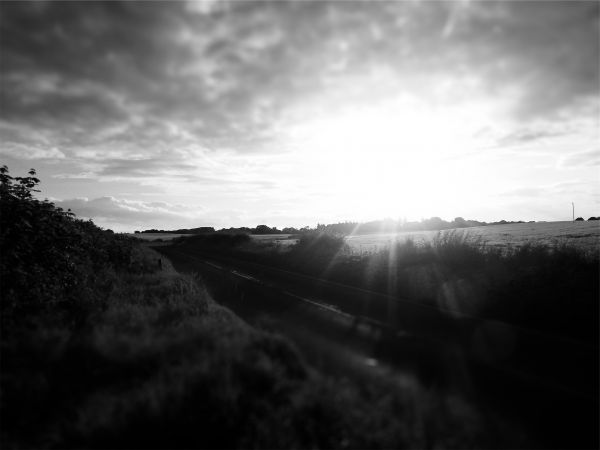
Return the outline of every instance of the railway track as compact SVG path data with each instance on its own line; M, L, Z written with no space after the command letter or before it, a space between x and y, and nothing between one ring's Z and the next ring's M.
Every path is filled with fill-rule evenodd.
M469 358L500 373L577 397L588 398L590 392L597 388L598 380L596 373L578 373L574 368L590 366L590 362L598 359L598 349L581 342L480 317L464 314L457 316L454 312L404 299L400 299L381 293L246 261L240 261L220 255L190 252L172 247L163 247L159 250L174 259L187 259L202 268L227 277L242 289L268 292L280 297L282 301L293 301L303 303L347 322L359 332L384 337L390 342L409 337L425 341L431 346L459 346L467 352ZM559 362L553 355L560 355ZM486 353L487 348L494 354Z
M297 343L306 354L317 353L316 361L339 359L337 365L346 367L349 360L361 361L352 370L380 371L384 368L412 374L422 383L456 391L482 405L529 428L547 448L590 448L596 445L598 417L598 348L577 341L474 316L457 317L447 311L359 288L246 261L240 261L220 255L192 252L171 245L155 249L170 258L177 270L200 273L214 285L227 288L219 299L245 319L263 312L281 323L280 331ZM317 347L329 347L328 353L322 355Z

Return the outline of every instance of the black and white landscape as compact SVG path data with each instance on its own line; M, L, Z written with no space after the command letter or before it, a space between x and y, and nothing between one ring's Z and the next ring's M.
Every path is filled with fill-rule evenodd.
M599 448L600 156L600 5L597 1L427 0L371 1L195 0L189 1L2 1L0 15L0 446L13 448Z

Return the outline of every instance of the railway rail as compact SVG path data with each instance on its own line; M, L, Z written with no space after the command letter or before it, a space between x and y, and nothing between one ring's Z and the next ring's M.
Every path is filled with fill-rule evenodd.
M243 291L250 288L279 296L282 301L300 302L344 320L358 333L385 339L392 348L394 341L410 338L426 342L428 346L446 348L450 345L461 347L471 360L500 374L571 396L586 399L590 399L590 392L597 392L598 384L597 371L578 371L590 366L590 361L598 360L598 349L584 343L571 339L467 314L457 315L455 312L409 300L396 298L385 294L247 261L236 260L222 255L195 252L191 252L173 247L162 247L160 251L176 259L187 259L202 268L227 277Z

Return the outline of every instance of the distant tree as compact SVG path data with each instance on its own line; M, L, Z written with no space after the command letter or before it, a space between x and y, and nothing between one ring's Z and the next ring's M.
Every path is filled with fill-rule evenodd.
M430 218L422 221L422 225L423 229L432 230L439 230L451 227L450 223L445 221L439 217L432 217Z
M274 231L271 228L266 225L259 225L252 231L256 234L270 234Z
M574 220L576 221L583 221L585 220L581 217L579 217Z
M461 217L457 217L453 220L452 224L453 224L455 228L461 228L468 227L468 225L465 219Z
M589 218L588 221L593 221L600 220L600 217L593 217L593 216Z

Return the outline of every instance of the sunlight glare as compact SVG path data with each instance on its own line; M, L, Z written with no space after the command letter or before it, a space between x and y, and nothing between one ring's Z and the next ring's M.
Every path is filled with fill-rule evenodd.
M463 191L467 180L455 178L448 170L450 163L474 150L477 145L475 135L485 124L477 108L429 108L415 103L406 101L390 104L351 109L333 117L319 118L305 125L298 132L297 136L302 143L303 154L310 162L311 179L327 199L348 207L359 205L365 217L396 217L407 214L413 216L441 206L440 188Z

